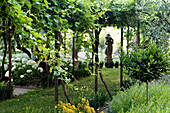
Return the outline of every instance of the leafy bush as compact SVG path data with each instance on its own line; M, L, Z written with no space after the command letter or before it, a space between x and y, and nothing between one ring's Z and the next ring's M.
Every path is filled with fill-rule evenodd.
M5 82L0 82L0 100L8 99L10 95L10 92L9 85L4 83Z
M107 97L106 94L102 93L96 93L98 94L94 94L93 97L92 96L89 100L90 106L94 108L96 110L100 107L104 106L105 102L107 101Z
M137 84L133 85L130 89L125 90L124 92L120 92L115 96L114 97L111 103L111 105L108 111L110 113L118 113L116 112L123 113L125 112L130 113L148 113L150 112L157 113L159 110L161 113L170 112L170 91L170 87L167 85L166 85L163 83L160 84L156 82L153 82L153 83L149 85L149 102L147 105L146 98L146 89L145 91L146 86L147 85L143 84L141 86Z
M119 62L117 60L115 63L115 68L118 68L119 66Z
M136 83L142 84L139 80L129 79L125 79L123 82L123 88L125 89L129 88Z
M114 64L113 61L108 61L106 62L105 63L105 67L108 68L113 68Z
M38 78L43 86L44 83L43 79L44 75L46 78L44 71L43 73L43 68L37 66L39 65L35 62L36 61L25 59L27 58L21 58L17 57L19 58L13 58L12 61L12 75L13 81L15 85L27 85L31 79L32 82L33 78ZM9 71L7 71L5 75L7 77L9 77Z
M110 99L106 91L106 94L105 92L103 93L99 93L99 91L96 95L94 91L92 91L89 93L83 93L86 92L88 89L88 87L85 87L85 86L81 88L74 87L73 90L78 93L79 93L78 97L77 98L72 100L72 101L76 107L78 104L79 103L80 103L82 98L86 98L84 99L89 100L89 102L90 106L94 108L95 110L98 109L98 108L103 106L106 102L106 101Z
M103 68L104 62L102 60L99 64L99 67L102 68Z
M79 61L79 68L75 70L75 75L73 76L77 79L80 79L81 77L85 77L90 75L90 71L89 73L88 69L86 69L87 63Z
M166 73L164 72L168 71L168 67L170 62L168 60L169 58L167 52L168 54L168 49L166 49L162 47L157 47L156 43L152 41L151 40L148 47L144 49L137 48L129 55L125 55L120 59L123 61L123 65L127 68L125 69L129 71L128 72L131 78L137 79L143 82L148 82L158 78L162 77L162 74L160 73Z

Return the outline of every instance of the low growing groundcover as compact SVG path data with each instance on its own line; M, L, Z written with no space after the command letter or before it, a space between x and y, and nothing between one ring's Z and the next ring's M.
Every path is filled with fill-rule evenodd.
M166 83L162 83L154 82L150 84L149 85L149 101L147 104L146 97L146 85L145 83L140 86L137 84L136 84L129 89L125 90L124 92L120 92L115 96L114 96L110 106L110 109L107 111L110 113L170 113L170 85Z
M26 109L36 109L41 108L45 109L54 108L55 104L54 92L54 88L49 88L51 89L44 89L33 91L31 91L25 94L19 96L15 98L0 102L0 113L10 113L12 112L17 113L26 111ZM94 80L94 76L90 76L90 77L83 78L80 80L75 81L72 83L66 85L66 90L70 99L74 105L75 105L80 102L81 98L85 98L89 100L94 97L94 84L95 86ZM113 96L114 95L119 91L119 69L110 69L104 68L102 69L103 77L109 88ZM111 101L107 92L99 77L99 85L98 83L99 93L104 93L107 97L107 102ZM66 97L65 97L61 86L59 86L59 100L64 102L67 103Z

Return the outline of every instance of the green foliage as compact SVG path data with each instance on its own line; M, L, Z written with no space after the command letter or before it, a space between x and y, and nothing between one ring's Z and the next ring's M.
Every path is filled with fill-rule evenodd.
M10 100L0 102L0 108L2 113L6 112L7 113L13 112L15 113L19 113L25 111L29 106L30 110L31 108L36 109L42 108L45 109L54 108L55 104L54 97L55 99L54 94L55 89L54 88L51 88L47 89L43 89L31 91L23 95L21 95L16 98L14 98ZM89 76L76 81L70 83L65 85L67 93L70 99L74 106L76 103L80 103L76 100L82 100L80 99L85 98L88 100L94 96L90 96L90 93L94 93L94 78L93 76ZM103 78L107 84L112 94L115 96L119 89L119 78L120 78L119 74L119 70L115 69L105 68L101 69L101 70L103 74ZM107 92L102 82L99 80L98 82L100 87L99 88L99 92L101 93L105 93L107 97L107 102L109 102L111 101ZM67 100L65 96L61 85L59 85L59 100L63 102L67 103Z
M49 113L57 113L57 111L54 107L42 108L44 107L39 108L29 107L27 107L25 113L42 113L40 112Z
M122 91L120 92L115 96L114 97L111 103L109 110L110 113L118 113L116 112L123 113L146 113L151 112L155 113L158 112L163 113L168 112L170 111L169 107L170 109L170 88L169 86L164 84L165 83L158 84L160 83L153 82L153 83L149 85L149 102L147 105L146 100L146 92L145 87L146 89L146 84L144 84L140 86L137 84L136 84L129 89L128 89L123 92Z
M123 88L125 89L129 88L136 83L140 84L142 83L138 80L126 79L124 80L123 81Z
M118 68L119 66L119 62L117 60L115 63L115 68Z
M41 85L43 87L45 86L46 82L46 76L42 67L39 67L39 66L35 61L24 58L16 57L18 58L13 58L12 61L12 73L13 83L16 85L38 85L36 86ZM5 75L6 77L10 76L8 75L9 71L8 70ZM29 83L31 82L31 80L33 84ZM52 79L53 78L49 79L52 80ZM37 81L32 81L34 80L35 80Z
M92 98L89 99L89 103L91 107L92 107L96 110L100 107L104 106L106 101L107 101L107 98L106 93L99 93L95 94L89 96Z
M78 69L75 70L75 75L73 76L77 79L81 79L79 78L84 77L91 75L90 74L89 70L86 70L87 63L85 62L83 62L79 61L79 65Z
M10 92L9 85L3 81L1 82L0 83L0 101L6 99L10 98Z
M101 61L99 64L99 67L102 68L103 68L104 62L105 61Z
M123 62L123 64L126 68L131 78L137 79L143 82L147 82L151 81L155 79L157 79L163 76L161 73L164 73L168 71L169 62L169 58L167 52L168 54L168 49L166 49L162 47L157 47L156 43L153 41L149 43L148 47L144 49L138 48L137 48L129 55L123 55L123 53L121 59Z
M109 61L105 62L105 67L108 68L113 68L114 64L114 62L112 61Z

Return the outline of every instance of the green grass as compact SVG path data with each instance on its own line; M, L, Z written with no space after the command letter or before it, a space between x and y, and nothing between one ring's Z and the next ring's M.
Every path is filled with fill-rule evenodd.
M35 91L31 91L25 94L9 100L3 101L0 102L0 111L1 113L5 113L16 112L14 113L24 112L28 107L35 108L45 108L54 107L55 103L54 92L54 88L49 88L51 89L43 89ZM89 76L91 77L82 78L82 79L71 83L66 85L66 89L70 99L74 105L77 101L82 98L85 97L88 99L90 94L93 92L94 92L94 85L95 87L94 80L94 76ZM119 89L119 69L112 68L108 69L104 68L102 71L103 77L113 95L115 95ZM105 88L100 79L99 77L98 79L98 88L100 93L107 93L106 89ZM61 86L59 86L59 100L65 102L67 102L66 97L65 97ZM108 95L108 102L111 101Z
M155 82L151 82L153 83L149 84L149 100L147 104L146 95L146 85L145 83L140 86L137 84L133 85L130 89L128 89L123 92L118 92L116 96L115 95L112 101L111 100L111 105L109 111L107 112L112 113L170 113L170 89L169 84L168 86L166 82L158 83L157 81Z

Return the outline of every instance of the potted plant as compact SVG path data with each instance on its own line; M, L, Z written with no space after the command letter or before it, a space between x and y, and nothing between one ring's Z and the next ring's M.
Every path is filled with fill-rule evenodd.
M118 68L119 66L119 62L117 60L115 63L115 68Z

